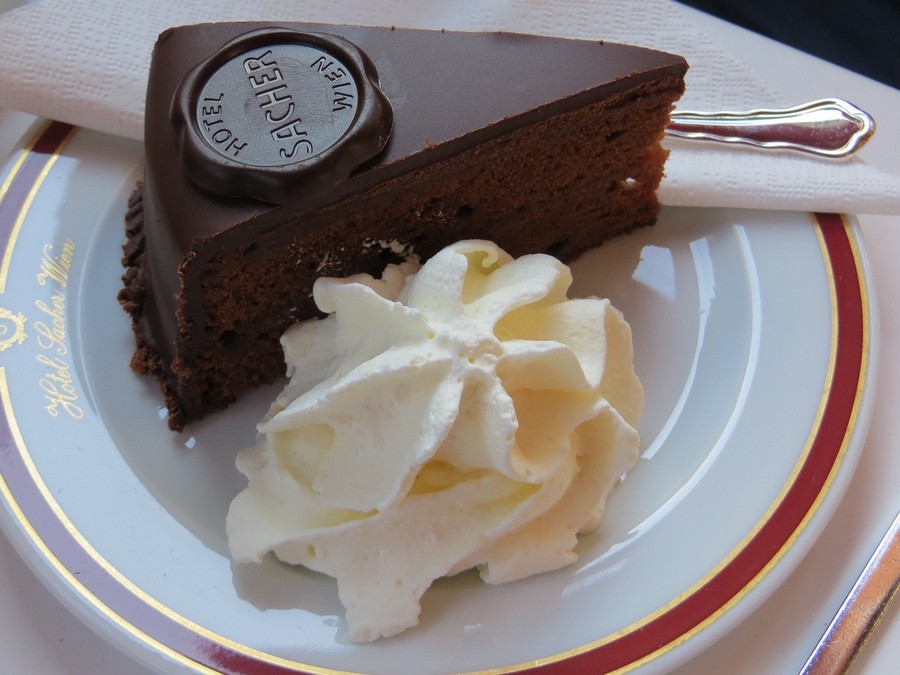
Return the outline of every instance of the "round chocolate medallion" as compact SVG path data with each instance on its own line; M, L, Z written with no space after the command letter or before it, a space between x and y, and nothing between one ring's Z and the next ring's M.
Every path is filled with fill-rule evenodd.
M188 74L177 91L172 122L180 133L185 170L198 185L219 195L249 197L280 203L303 200L313 189L321 189L345 179L353 169L381 152L389 136L392 120L391 106L378 87L377 74L369 59L353 44L336 36L274 28L254 31L233 40Z

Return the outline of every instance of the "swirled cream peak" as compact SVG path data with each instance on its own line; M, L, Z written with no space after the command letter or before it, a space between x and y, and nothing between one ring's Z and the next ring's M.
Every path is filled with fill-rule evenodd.
M502 583L561 567L575 560L576 535L597 527L608 492L637 459L636 425L643 404L642 389L633 371L631 333L620 313L605 299L567 299L571 278L569 268L548 255L529 255L514 260L490 241L463 241L442 250L417 271L414 265L390 266L379 281L363 274L345 279L319 279L314 286L315 302L328 317L293 326L282 339L291 380L259 427L259 441L238 455L238 466L250 483L232 502L227 522L230 549L236 561L257 561L270 550L287 563L301 564L336 578L351 640L366 641L395 634L418 623L421 596L435 579L477 566L487 583Z

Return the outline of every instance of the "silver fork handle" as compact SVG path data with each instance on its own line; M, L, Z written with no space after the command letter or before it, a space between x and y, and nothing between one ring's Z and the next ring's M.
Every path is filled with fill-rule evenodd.
M755 110L744 112L709 112L673 111L667 135L683 138L742 144L771 149L789 149L831 158L841 158L853 154L868 141L876 127L871 116L849 102L839 99L823 99L795 107L779 110Z

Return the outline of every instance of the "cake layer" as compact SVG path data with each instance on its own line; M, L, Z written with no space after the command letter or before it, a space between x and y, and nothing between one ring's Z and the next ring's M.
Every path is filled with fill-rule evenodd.
M412 253L423 259L459 238L491 239L514 255L545 250L567 261L613 235L653 223L659 208L655 196L666 153L658 146L672 105L682 91L686 63L679 57L631 46L522 35L290 24L283 28L339 36L358 46L374 64L381 88L393 110L393 130L384 150L345 179L303 194L302 200L276 205L253 199L220 197L198 186L183 168L180 142L171 120L173 101L186 74L236 37L262 28L261 24L214 24L173 29L161 36L154 53L147 100L145 181L132 216L123 302L134 317L138 343L134 366L158 375L166 393L173 429L231 402L241 389L274 379L283 368L278 338L291 323L316 315L309 293L314 278L365 272L377 275L385 264Z

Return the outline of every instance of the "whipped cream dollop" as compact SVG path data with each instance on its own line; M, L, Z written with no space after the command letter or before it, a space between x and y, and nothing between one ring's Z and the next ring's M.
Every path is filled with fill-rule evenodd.
M608 493L637 459L638 437L635 429L643 404L643 391L633 369L631 331L621 314L604 298L567 299L572 277L569 268L548 255L527 255L515 260L489 241L463 241L444 249L419 268L410 263L389 266L379 280L363 274L343 279L319 278L314 287L314 300L327 317L292 326L282 338L290 380L259 427L258 443L238 453L237 465L250 483L233 501L227 519L229 546L236 562L258 561L270 550L284 562L303 565L336 578L351 641L370 641L417 625L421 597L435 579L477 567L484 581L498 585L574 562L577 534L597 528Z

